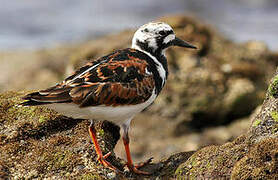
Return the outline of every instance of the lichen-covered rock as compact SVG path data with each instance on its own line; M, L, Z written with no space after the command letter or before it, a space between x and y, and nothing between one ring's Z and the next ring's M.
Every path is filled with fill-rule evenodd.
M253 118L252 123L252 125L249 131L249 139L250 143L255 143L266 137L273 137L278 138L278 96L275 94L278 94L278 71L277 71L274 77L273 77L267 90L266 97L260 111L257 115L257 116Z
M69 46L60 47L51 49L47 49L34 51L19 51L11 52L13 51L5 52L0 52L0 70L1 74L0 81L0 92L8 91L13 90L17 90L28 89L26 90L34 89L45 88L52 85L56 82L60 80L64 77L64 68L68 61L70 55L74 48Z
M245 155L247 150L247 146L244 142L246 137L245 136L241 136L234 141L220 146L209 146L202 149L196 152L184 163L180 165L177 169L175 173L177 179L222 179L229 179L234 164L238 161Z
M186 161L193 152L182 152L161 160L154 164L147 165L143 170L153 173L151 176L142 176L133 174L125 171L125 161L115 156L114 148L120 136L119 132L119 127L107 121L97 122L94 125L96 129L99 142L102 150L104 154L111 152L113 154L108 157L108 161L125 173L123 174L117 174L109 169L104 167L97 162L97 157L92 143L89 137L88 130L89 120L74 119L63 116L45 107L19 107L16 105L22 102L21 97L28 92L7 92L0 95L0 120L1 124L0 129L0 179L28 179L39 178L62 179L66 178L73 179L109 179L113 178L124 179L133 178L147 179L164 178L173 177L175 169L182 163Z
M231 179L237 180L238 179L278 179L278 139L276 138L267 138L254 145L249 149L249 153L248 153L235 164L232 170L231 177Z
M175 172L177 179L223 179L242 179L246 180L253 179L278 179L278 139L277 135L278 121L278 115L277 110L278 106L276 97L272 95L278 92L277 84L278 86L277 80L278 68L270 84L264 102L256 116L253 116L252 123L248 132L231 142L218 146L208 146L196 152L185 162L180 165Z
M180 165L177 169L175 173L177 179L232 179L236 180L263 179L278 179L278 138L266 138L258 143L251 145L246 142L246 136L241 136L234 141L220 146L209 146L202 149L193 154L186 162Z
M96 155L90 142L87 130L89 123L87 120L81 120L68 118L60 115L55 112L44 107L21 107L15 106L21 101L20 97L27 92L8 92L0 95L0 120L1 124L0 133L0 177L14 179L27 178L56 178L105 179L116 177L120 179L138 178L143 179L171 178L184 179L217 179L221 178L226 179L247 179L260 177L263 179L278 176L278 140L273 135L272 131L267 131L262 134L254 142L252 133L258 133L252 129L260 126L270 129L276 124L266 123L269 119L263 119L255 125L253 123L249 132L233 141L219 146L209 146L201 149L196 152L184 152L175 154L167 159L163 159L153 164L147 165L143 170L154 173L149 176L141 176L128 173L124 174L116 174L110 170L101 166L96 160ZM115 145L119 138L119 127L105 121L96 123L96 127L102 150L106 153L111 151L112 155L109 160L111 162L120 169L124 170L124 161L116 157L113 151ZM275 104L269 104L266 98L263 107L267 109L268 105L275 106ZM263 115L265 111L259 111L259 113L254 119ZM272 118L277 119L276 114L272 113Z
M59 179L64 178L78 177L87 179L87 177L104 178L113 172L108 169L103 169L96 161L96 155L93 149L93 144L90 142L88 134L89 121L68 118L44 107L18 107L16 105L22 102L21 97L27 92L8 92L0 95L0 120L1 124L0 129L0 178L5 177L9 179L55 178ZM101 141L101 146L104 152L112 152L111 161L120 168L123 166L119 160L115 158L113 151L115 145L119 138L119 127L107 122L100 122L95 124Z

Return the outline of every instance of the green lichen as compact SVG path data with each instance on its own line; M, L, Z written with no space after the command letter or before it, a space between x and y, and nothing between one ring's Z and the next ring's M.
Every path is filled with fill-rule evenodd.
M190 163L184 163L179 166L176 170L175 173L176 179L184 179L184 177L186 177L190 179L196 179L196 174L198 170L202 170L200 168L200 157L199 159L200 154L199 153L195 153L186 161Z
M262 121L263 120L257 119L256 119L252 126L255 127L257 127Z
M29 116L27 117L30 118L30 119L36 116L35 109L35 107L22 107L12 106L8 111L9 113L17 115L17 117L25 116Z
M56 153L54 156L53 163L54 161L54 167L58 169L61 168L66 168L68 164L70 164L71 161L73 157L73 153L67 150L68 151L60 152Z
M48 153L50 152L44 152L44 153L41 158L41 163L45 165L48 171L57 170L66 169L70 168L71 161L73 160L74 156L74 155L71 151L67 150L66 151L60 152L54 152Z
M269 85L268 89L268 93L272 96L276 98L277 96L278 98L278 75L274 77L271 84Z
M232 170L231 175L231 179L276 179L278 178L277 167L277 151L278 143L277 138L266 138L257 144L253 145L250 149L248 153L235 164Z
M18 93L12 92L5 92L7 93L0 94L0 122L5 121L11 124L12 123L20 123L22 124L27 122L35 125L39 123L40 124L44 122L49 119L53 119L51 118L58 114L48 109L40 107L20 107L17 105L23 102L22 97L23 95L29 93L27 92L22 92ZM6 113L2 113L1 115L1 112L8 112Z
M238 160L242 158L245 153L244 149L245 149L247 145L241 144L245 142L245 136L242 136L233 141L220 146L209 146L202 149L196 152L185 162L180 165L176 170L175 175L176 179L202 179L205 177L208 179L219 179L220 176L223 179L229 179L229 174L231 165L235 164Z
M197 164L196 160L196 156L192 156L191 165L194 166Z
M41 124L45 123L47 119L45 116L40 116L38 122Z
M206 169L211 170L212 166L211 162L209 161L207 161Z
M271 114L272 119L277 122L278 122L278 112L276 111L272 111Z
M102 137L106 134L105 133L103 129L98 129L98 135Z
M178 177L181 173L182 175L183 169L182 168L177 168L175 172L175 173L177 176Z

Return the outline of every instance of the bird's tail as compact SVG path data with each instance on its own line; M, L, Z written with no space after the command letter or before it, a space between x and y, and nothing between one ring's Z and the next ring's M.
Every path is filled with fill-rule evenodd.
M19 104L18 103L18 107L25 106L31 106L44 105L52 103L50 102L41 101L40 98L37 98L40 96L39 92L36 92L29 94L21 98L24 100L27 100L23 102Z
M70 96L69 93L70 89L66 88L63 88L53 87L46 90L41 91L28 94L26 96L22 97L23 100L27 100L17 105L20 106L33 106L50 104L55 103L61 103L70 102L72 101Z

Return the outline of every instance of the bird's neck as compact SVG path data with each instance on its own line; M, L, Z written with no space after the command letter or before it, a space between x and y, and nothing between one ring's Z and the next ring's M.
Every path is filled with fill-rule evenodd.
M147 54L149 54L154 57L160 62L161 62L161 64L165 65L165 71L167 68L167 63L165 53L165 49L164 51L163 49L156 46L157 45L151 46L147 43L142 42L135 39L136 40L133 40L132 44L132 48L136 49L137 50L141 51ZM165 60L166 62L164 62Z
M161 50L154 50L148 46L143 44L143 43L138 42L132 44L132 48L140 51L144 53L150 57L153 61L154 65L155 65L157 70L159 73L159 75L162 80L161 88L164 86L168 76L168 66L166 57L163 51ZM159 92L161 90L160 88Z

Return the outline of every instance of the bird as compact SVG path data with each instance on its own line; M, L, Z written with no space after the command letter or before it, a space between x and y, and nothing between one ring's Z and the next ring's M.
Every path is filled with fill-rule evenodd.
M49 88L28 94L23 97L24 101L19 106L45 106L69 117L87 119L91 120L88 130L98 156L98 160L102 165L115 171L120 171L106 159L111 153L103 155L96 136L96 131L93 125L93 120L107 120L119 125L122 127L123 131L122 137L125 149L128 169L132 172L138 174L149 174L148 172L140 170L142 166L151 161L151 159L143 163L136 165L133 163L129 146L129 129L131 121L134 116L151 105L160 93L166 82L168 75L168 67L165 52L168 47L175 46L196 49L196 47L181 39L176 36L172 27L166 23L153 21L141 26L134 34L131 47L118 50L97 59L90 61L61 82Z

